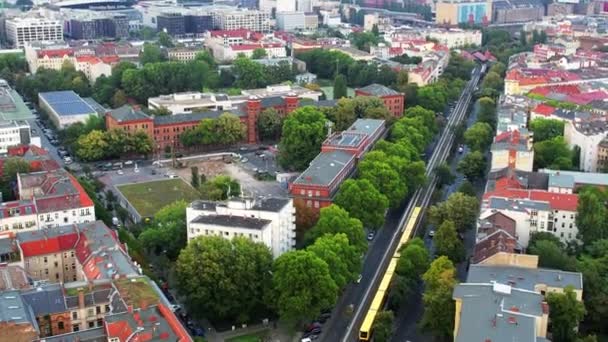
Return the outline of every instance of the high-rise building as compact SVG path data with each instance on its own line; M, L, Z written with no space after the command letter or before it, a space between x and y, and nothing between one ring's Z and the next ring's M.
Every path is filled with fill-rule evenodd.
M180 14L176 13L166 13L157 17L157 27L158 31L163 31L172 36L177 35L184 35L186 32L186 21L184 16Z
M296 0L277 0L276 7L276 11L277 13L284 12L295 12L296 10Z
M271 30L270 13L256 10L227 10L225 11L217 11L213 13L214 17L214 26L222 30L232 30L245 29L256 32L268 32Z
M442 0L436 3L436 23L441 24L457 25L463 23L478 24L491 22L492 18L492 2L485 0Z
M63 25L62 21L49 19L42 17L16 17L6 20L5 24L7 40L14 46L20 48L24 47L25 43L30 42L59 41L63 40Z

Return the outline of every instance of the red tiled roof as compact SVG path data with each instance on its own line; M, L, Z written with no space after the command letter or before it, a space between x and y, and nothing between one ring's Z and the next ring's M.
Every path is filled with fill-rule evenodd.
M42 58L46 57L51 58L61 58L65 56L73 56L74 54L74 50L72 49L54 49L52 50L38 50L37 53L38 58Z
M39 240L24 242L20 244L24 257L28 257L58 253L69 250L74 249L75 245L78 240L78 233L74 232L54 237L46 237L43 233L39 233L41 238Z
M246 38L253 32L247 29L238 29L236 30L218 30L210 31L210 35L213 37L240 37L244 39L248 39Z
M528 199L533 201L548 202L552 210L576 211L578 203L578 195L574 194L563 194L550 192L543 190L533 190L511 189L503 189L484 193L484 199L488 199L492 197L501 197L511 199Z
M554 113L556 109L554 107L544 104L538 104L532 111L537 114L545 116L549 116Z
M109 338L119 338L119 341L123 342L126 341L133 332L128 322L124 321L117 321L105 324L106 328L106 332Z
M94 203L93 202L84 189L72 174L68 174L69 177L72 184L77 190L79 194L80 203L82 207L89 207L94 205Z

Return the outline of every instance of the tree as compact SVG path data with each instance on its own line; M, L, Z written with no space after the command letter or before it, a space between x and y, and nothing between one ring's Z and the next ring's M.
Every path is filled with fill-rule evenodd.
M559 120L541 118L537 118L532 120L529 125L530 129L534 134L534 142L536 143L555 138L563 135L564 131L564 122Z
M402 247L395 271L398 274L407 278L413 279L417 281L428 269L430 262L430 258L429 253L424 244L424 241L420 238L414 238L408 242L405 246Z
M563 293L556 293L552 292L547 294L547 301L549 305L549 315L552 325L552 340L556 342L565 342L574 341L577 336L577 330L579 322L584 318L586 312L583 302L577 300L576 294L571 286L568 286Z
M398 207L407 194L408 190L407 186L403 181L399 174L390 164L376 160L373 160L367 156L359 163L359 175L361 179L367 180L381 193L388 199L391 207Z
M172 40L170 36L167 32L163 31L160 31L158 35L158 41L161 46L168 47L173 47L174 45Z
M138 130L133 134L128 137L128 149L131 151L141 155L148 156L152 151L154 142L153 144L152 138L143 130Z
M111 99L111 103L113 108L117 108L122 106L126 104L127 102L127 97L125 93L122 89L118 89L114 94Z
M200 179L199 170L197 166L192 166L191 169L191 184L193 188L198 189L200 185Z
M496 103L492 98L488 97L481 97L478 101L479 106L479 110L477 118L477 122L483 122L489 124L492 128L496 128L497 119L496 116Z
M434 238L433 238L436 249L436 254L446 256L454 263L458 263L464 260L465 252L463 244L459 237L454 224L452 221L446 220L439 227Z
M326 234L333 234L344 233L348 238L350 245L356 247L359 253L364 253L367 249L367 243L363 226L358 219L350 217L347 211L334 204L333 204L328 207L322 208L320 212L319 218L316 224L308 233L305 240L310 244L320 237Z
M346 79L344 75L340 74L339 74L335 77L333 91L333 95L334 99L340 99L346 97L347 97L347 92Z
M497 73L493 71L489 71L484 78L481 85L482 88L490 88L499 91L502 89L503 84L503 80L501 76Z
M386 342L390 341L393 334L393 327L394 315L392 311L380 311L376 316L372 329L374 333L374 341L379 342Z
M267 53L265 49L263 48L257 48L253 50L252 54L251 59L260 59L267 58Z
M409 81L409 76L408 72L404 70L400 70L397 74L397 77L395 86L398 91L405 93L407 92ZM409 103L409 98L408 101Z
M15 157L11 157L4 160L2 167L2 178L3 182L7 183L11 183L16 181L18 173L24 174L29 173L31 170L30 164L25 160L20 158Z
M327 263L310 251L297 250L282 254L274 263L272 280L274 305L281 319L294 324L300 321L305 321L315 319L325 309L332 307L337 300L338 288L331 276Z
M347 235L343 233L333 234L335 235L327 234L324 235L315 240L313 244L307 247L307 251L311 252L327 263L331 272L331 276L338 288L341 289L348 283L354 281L360 273L362 265L361 255L356 247L350 245Z
M280 147L279 163L285 168L293 170L304 170L315 157L319 153L322 142L325 138L325 131L326 119L322 112L313 107L307 106L294 110L284 121L282 131L282 137L279 145Z
M340 189L335 198L334 203L343 208L353 217L359 219L364 226L369 228L376 229L382 227L385 213L388 207L388 199L383 195L366 179L347 179L340 187Z
M218 143L226 145L234 144L241 141L245 138L246 130L246 126L241 122L239 117L231 113L223 113L216 119L215 124L215 132L218 137Z
M200 187L200 191L203 197L209 200L219 201L228 199L234 197L240 196L241 192L241 188L239 182L227 175L219 175L208 181L202 183Z
M104 132L99 130L93 130L87 134L80 137L77 141L77 146L76 155L81 159L88 161L99 160L103 158L109 145L106 140Z
M596 188L584 188L579 194L578 201L576 223L580 237L585 245L589 245L595 241L606 238L608 238L608 210L605 204L608 197L606 193Z
M487 165L485 157L482 153L478 151L473 152L469 153L458 163L457 168L458 172L460 172L465 175L465 177L472 181L474 181L483 177L485 173Z
M257 123L259 135L262 141L271 141L275 140L279 138L281 134L282 123L282 119L274 108L267 108L260 113Z
M575 264L573 259L569 256L566 253L559 245L552 241L546 240L539 240L534 245L530 245L527 253L539 256L539 266L541 267L557 269L571 271L575 269Z
M164 59L162 52L159 46L152 44L148 43L144 43L143 48L140 54L140 61L142 65L150 63L157 63L163 61Z
M444 186L445 185L449 185L453 183L455 179L455 175L451 172L450 166L445 162L443 162L443 163L436 167L435 170L435 174L437 178L437 186L440 188Z
M463 194L468 196L475 197L476 195L476 191L474 187L470 181L468 180L464 180L459 187L457 191Z
M257 88L266 86L267 82L266 80L268 76L265 72L264 66L245 57L238 57L233 63L232 71L236 79L233 86L243 89Z
M431 110L435 112L441 112L444 110L447 103L447 100L445 91L437 86L432 85L428 85L417 89L417 103L424 108Z
M504 76L505 73L507 69L505 64L501 62L496 62L490 67L489 71L494 72L502 76Z
M464 135L465 143L474 151L481 151L479 152L487 151L491 144L493 139L493 131L492 127L488 124L483 122L477 122L465 131Z
M360 96L362 97L348 98L342 98L338 100L337 105L326 112L327 118L334 123L334 129L338 131L342 131L347 129L355 122L357 118L370 118L390 120L392 116L380 98L372 96Z
M560 170L567 170L572 169L572 152L564 138L562 136L558 136L551 139L539 142L534 144L534 160L536 168L548 168Z
M449 196L447 200L431 207L429 210L430 221L433 225L437 226L441 225L444 221L449 220L453 222L457 230L461 232L473 227L476 221L479 208L479 204L476 197L468 196L460 192L456 192Z
M253 314L266 306L264 300L267 296L271 284L272 256L269 249L264 244L255 242L243 237L236 237L231 240L216 236L203 236L191 240L180 254L176 266L176 274L178 282L178 290L187 300L188 311L196 317L205 317L214 319L229 319L244 323L254 318Z
M180 252L187 244L186 211L188 205L185 201L180 200L161 208L154 217L153 223L145 230L140 234L138 238L146 250L156 255L166 255L169 260L175 260L178 256Z
M423 295L424 311L420 324L423 330L431 332L434 335L442 339L448 339L453 334L455 305L452 294L456 281L455 277L456 271L451 261L445 256L441 256L432 262L427 272L422 276L425 283L425 291Z

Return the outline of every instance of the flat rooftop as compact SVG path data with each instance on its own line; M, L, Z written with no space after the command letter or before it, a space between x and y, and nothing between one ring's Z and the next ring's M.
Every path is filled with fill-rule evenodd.
M326 186L330 185L335 178L340 174L355 157L353 154L337 150L339 151L322 152L311 161L310 165L292 184L305 185L322 185Z
M25 120L35 118L30 110L25 104L22 98L16 91L12 89L5 83L0 82L0 120Z
M583 290L583 283L582 274L578 272L568 272L559 270L539 268L535 269L522 267L510 266L494 266L479 264L470 266L469 272L467 278L467 283L489 283L493 281L526 290L535 291L535 285L544 284L551 287L562 288L569 286L579 290Z
M202 224L207 224L221 226L231 228L241 228L261 230L270 224L273 221L251 217L245 217L229 215L201 215L194 219L191 223Z
M58 91L39 93L39 99L47 104L57 115L62 116L91 115L96 115L99 113L90 104L73 91L69 90L70 91Z
M547 169L540 169L539 172L551 175L557 175L568 176L573 178L575 184L593 185L600 186L608 186L608 176L604 173L592 173L572 171L555 170Z

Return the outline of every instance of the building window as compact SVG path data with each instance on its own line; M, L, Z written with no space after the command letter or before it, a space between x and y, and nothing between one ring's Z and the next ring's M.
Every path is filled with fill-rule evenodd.
M72 331L74 332L78 332L79 330L79 326L78 324L74 324L72 327Z
M87 316L89 317L94 315L94 310L92 308L88 309L88 311Z
M89 322L88 323L88 327L90 328L94 328L95 326L95 321L91 321Z
M64 322L60 321L57 326L58 326L58 329L63 330L64 328Z
M76 312L72 312L72 319L74 320L78 319L78 313Z
M110 307L109 305L105 305L104 312L106 313L110 312Z
M96 314L101 314L101 308L102 307L98 306L96 308Z
M102 320L101 318L97 320L97 326L99 327L103 326L103 318Z

